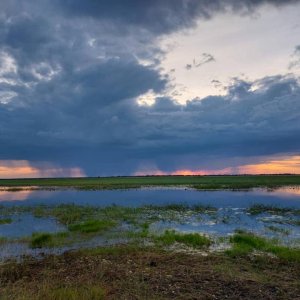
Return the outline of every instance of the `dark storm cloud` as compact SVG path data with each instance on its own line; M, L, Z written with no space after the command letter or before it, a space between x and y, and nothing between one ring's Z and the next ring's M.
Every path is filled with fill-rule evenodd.
M54 106L39 104L26 109L20 108L10 111L7 106L2 105L0 111L2 132L1 136L5 146L0 148L0 156L8 159L25 157L31 160L46 160L50 158L57 163L72 164L75 160L90 174L113 174L134 172L144 162L152 162L161 169L172 171L184 166L193 168L197 166L214 165L208 158L225 160L238 156L248 157L298 151L300 143L296 137L300 135L300 85L294 78L274 77L252 83L240 81L231 86L226 96L211 96L201 100L195 99L188 102L186 106L176 104L169 98L158 98L152 107L139 107L127 99L109 106L86 108L81 102L65 103ZM261 87L257 90L251 91L253 85Z
M162 169L174 170L182 165L189 166L207 163L209 157L228 159L237 155L246 157L290 151L298 151L300 144L294 137L299 135L300 87L296 79L283 77L267 78L255 83L238 80L229 88L227 96L190 100L185 107L166 97L158 97L152 107L136 105L136 98L150 90L162 95L168 86L168 77L161 77L158 64L164 53L156 44L156 38L163 34L190 27L200 18L211 18L215 13L225 10L233 10L239 13L250 13L255 7L264 3L279 5L295 1L200 1L196 0L136 1L132 0L124 1L19 1L11 0L0 2L0 160L29 160L33 163L40 161L49 161L58 165L82 167L89 175L126 174L134 172L143 163L152 162ZM253 91L252 86L260 86Z
M154 0L150 1L144 0L129 0L125 1L121 0L93 1L70 0L62 1L57 0L53 2L60 6L62 10L70 15L85 17L87 16L95 18L109 21L113 20L117 24L124 24L128 26L138 26L155 33L155 34L166 33L193 25L198 17L203 18L211 18L215 13L226 10L231 10L244 13L250 12L257 6L264 4L270 4L278 6L298 2L297 0L216 0L209 1L207 0Z

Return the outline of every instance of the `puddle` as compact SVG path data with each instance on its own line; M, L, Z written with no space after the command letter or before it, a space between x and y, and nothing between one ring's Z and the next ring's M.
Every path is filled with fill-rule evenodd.
M46 232L53 233L65 230L65 227L56 222L56 220L52 218L37 218L28 213L29 214L23 214L13 215L9 217L13 220L10 224L4 224L0 225L0 236L6 238L12 239L31 236L35 232Z

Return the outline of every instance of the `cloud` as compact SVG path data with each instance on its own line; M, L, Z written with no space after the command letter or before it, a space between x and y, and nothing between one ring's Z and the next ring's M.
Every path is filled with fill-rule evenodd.
M60 98L50 104L45 105L42 101L30 106L11 109L8 105L0 106L1 147L0 156L8 159L22 159L42 161L51 159L54 164L61 165L65 168L70 168L75 162L90 175L113 175L134 173L142 163L153 165L166 172L174 172L179 169L199 168L206 170L222 169L256 161L260 156L277 155L281 153L295 153L299 151L300 143L295 137L300 135L300 86L297 78L277 76L253 82L237 81L230 86L226 96L212 96L202 99L191 100L185 105L176 104L172 99L163 97L157 98L153 106L141 106L129 99L108 104L93 102L83 96L64 102ZM57 95L69 95L72 86L64 85ZM90 94L90 87L82 85L82 93ZM260 87L253 91L252 85Z
M214 175L219 175L252 174L300 174L300 156L284 156L282 157L271 157L264 158L262 162L251 164L240 165L233 167L228 167L221 169L179 169L175 171L166 172L158 169L152 166L148 166L145 168L137 171L133 174L137 176L154 175Z
M155 34L165 34L176 30L193 26L198 18L208 19L212 17L217 13L227 10L245 14L252 13L255 8L264 4L279 6L297 2L296 0L244 0L240 1L232 0L216 0L212 1L198 0L167 0L163 1L157 0L148 1L132 0L127 0L124 6L124 1L120 0L106 1L85 1L75 0L60 1L56 0L52 2L61 8L62 11L70 16L83 17L91 17L100 21L111 23L112 19L117 26L128 25L122 29L125 31L137 26Z
M192 65L190 64L186 64L185 68L187 69L185 70L191 70L192 69Z
M21 168L39 176L58 176L72 173L73 168L89 175L109 175L132 174L143 164L156 166L160 170L173 171L195 167L203 169L226 168L228 164L241 164L236 157L251 162L253 157L298 151L300 144L295 138L300 132L299 104L300 88L296 78L282 76L266 78L253 82L237 80L229 87L226 96L211 96L204 99L192 99L185 105L178 104L172 98L163 96L171 84L170 77L161 75L159 64L165 53L159 46L159 39L169 33L193 27L199 20L213 17L218 13L228 10L241 14L249 14L261 4L281 5L295 1L265 1L261 0L227 1L170 0L139 1L135 0L123 1L53 1L11 0L0 2L0 160L5 161L27 161L24 166L5 166L5 175L11 167L17 175ZM203 53L199 59L193 63L195 67L215 60L211 54ZM151 93L154 105L140 105L136 102L140 97ZM40 162L50 162L49 166Z
M0 160L0 178L38 178L61 177L84 177L85 173L81 169L76 167L70 168L63 168L46 163L41 163L33 165L30 162L22 160Z
M201 61L196 61L196 59L193 60L193 63L194 67L198 68L199 67L205 64L216 61L213 55L212 55L208 53L202 53L200 60Z
M205 64L216 61L213 55L212 55L208 53L202 53L201 56L200 60L193 59L193 60L192 64L186 64L185 68L187 69L185 70L190 70L194 67L195 68L197 68Z
M289 64L288 69L291 70L295 68L299 68L300 66L300 45L298 45L297 47L296 45L294 52L292 56L292 60Z

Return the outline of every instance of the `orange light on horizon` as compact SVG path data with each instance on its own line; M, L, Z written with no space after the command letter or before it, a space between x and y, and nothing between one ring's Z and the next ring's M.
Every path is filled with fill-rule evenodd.
M244 165L238 167L238 173L241 174L283 174L287 173L292 174L300 174L300 156L290 156L288 157L282 157L275 159L268 160L264 162L255 164Z
M32 166L29 161L23 160L0 160L0 179L15 178L25 178L60 177L84 177L85 175L83 171L79 168L63 168L47 164L47 165L39 167Z
M260 162L255 164L247 164L234 167L227 167L227 168L211 170L207 169L200 169L196 170L186 169L181 169L174 171L169 172L165 172L160 170L138 171L133 174L137 176L154 175L158 176L161 175L181 175L185 176L200 175L232 175L247 174L251 175L266 174L300 174L300 156L296 156L292 156L278 157L277 159L273 159L267 158L264 162Z

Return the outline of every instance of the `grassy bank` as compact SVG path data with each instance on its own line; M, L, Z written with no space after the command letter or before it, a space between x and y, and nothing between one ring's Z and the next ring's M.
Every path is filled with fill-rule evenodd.
M45 300L50 299L169 299L297 299L300 293L300 263L269 256L231 256L223 254L211 254L207 256L182 253L167 252L156 248L129 246L122 247L104 248L73 252L58 256L49 256L41 260L28 259L19 264L15 262L8 262L0 266L0 299L41 299Z
M110 177L88 178L62 178L40 179L0 179L0 187L10 187L12 191L17 189L19 187L61 188L71 188L91 190L96 189L120 189L137 188L151 186L188 186L200 189L245 189L259 187L275 188L283 186L300 185L300 175L261 175L257 176L158 176L124 177Z

